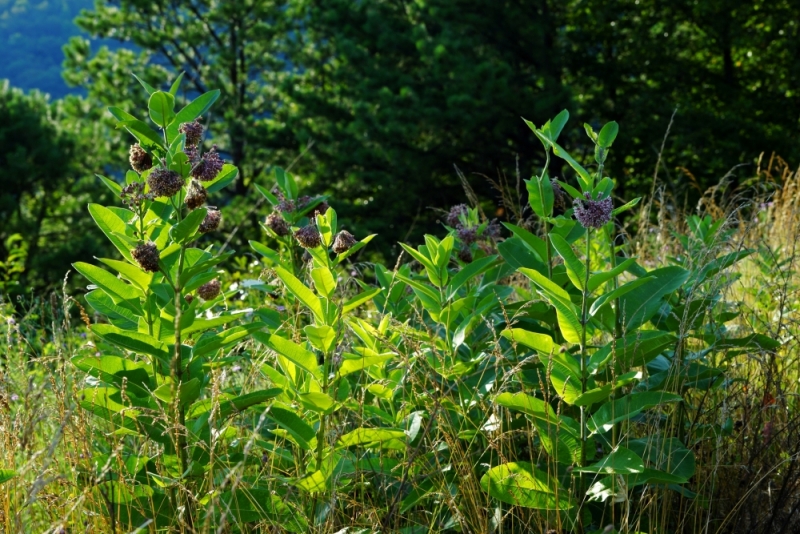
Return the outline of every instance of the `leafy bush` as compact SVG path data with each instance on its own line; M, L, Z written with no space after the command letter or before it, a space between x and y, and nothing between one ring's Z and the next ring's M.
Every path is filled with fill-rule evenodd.
M619 129L616 123L585 131L594 145L595 169L585 169L557 143L569 115L564 111L541 127L527 123L545 150L545 167L526 183L536 223L505 224L508 238L475 207L454 206L446 218L445 237L426 235L424 245L400 244L410 261L391 268L358 261L358 254L375 236L358 239L341 226L326 197L302 195L296 178L277 168L274 185L257 187L273 210L263 221L264 240L250 242L260 262L237 261L229 273L223 268L235 255L210 241L220 216L204 202L236 176L236 169L205 148L200 118L218 98L216 90L202 95L175 112L179 79L167 93L145 84L153 127L117 107L109 110L136 140L124 185L102 178L127 207L89 205L92 217L123 258L74 265L91 284L84 298L97 315L94 322L83 312L93 342L82 346L57 335L35 355L40 366L53 365L63 422L57 431L82 444L81 452L63 451L76 484L68 499L73 505L51 524L68 525L83 509L92 511L96 528L114 531L253 532L430 531L695 532L692 517L705 517L724 527L705 500L719 488L710 457L740 439L733 423L737 408L721 407L739 386L733 363L746 355L772 361L782 348L779 337L741 329L739 305L728 298L739 278L730 268L754 254L724 221L696 215L686 218L687 233L676 233L670 265L648 269L614 222L616 215L635 206L638 199L614 208L615 182L603 172ZM576 183L550 179L549 164L557 156L575 171ZM796 418L769 429L769 439L790 451L780 433L796 436ZM7 488L27 475L17 462L1 473ZM8 328L7 347L22 346L23 331L16 323ZM776 510L791 520L793 502L787 496ZM63 353L71 355L72 371L58 364ZM35 515L13 512L17 524ZM67 313L51 320L55 333ZM751 451L753 462L768 455Z

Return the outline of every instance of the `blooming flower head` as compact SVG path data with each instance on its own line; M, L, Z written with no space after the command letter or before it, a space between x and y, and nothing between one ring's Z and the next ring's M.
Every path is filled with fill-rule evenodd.
M186 135L185 146L190 147L194 147L198 145L202 139L204 128L198 119L190 123L185 123L180 126L179 132Z
M197 294L206 301L211 300L217 297L220 293L221 289L221 285L218 279L215 279L200 286L197 290Z
M356 242L355 237L346 230L342 230L335 237L332 249L336 254L340 254L350 249Z
M198 163L194 165L191 171L191 175L201 181L205 182L210 181L217 177L217 176L222 169L224 164L218 153L216 151L216 145L211 150L204 154Z
M277 236L282 237L289 235L290 231L289 226L280 214L274 212L268 216L266 220L266 226L274 232Z
M153 170L148 177L147 180L151 193L156 197L171 197L181 190L184 184L184 180L180 174L175 171L160 167Z
M452 207L451 208L445 219L446 224L451 227L456 227L460 225L460 217L463 215L467 215L468 209L465 204L459 204Z
M574 207L574 215L577 221L585 228L599 229L611 220L613 208L612 198L608 197L600 200L594 200L589 192L585 192L584 199L575 199L573 203Z
M309 225L297 230L294 235L302 248L314 248L318 246L322 243L321 235L315 226Z
M201 233L207 233L215 230L219 227L221 220L221 211L213 209L209 209L204 219L197 230Z
M196 180L192 179L189 186L185 201L186 205L191 209L195 209L203 205L207 199L207 190Z
M129 161L131 166L136 172L140 173L151 168L153 163L152 156L148 153L137 143L130 146Z
M159 262L160 256L157 246L152 242L140 243L136 248L131 251L131 254L134 259L144 271L151 272L157 272L159 269Z

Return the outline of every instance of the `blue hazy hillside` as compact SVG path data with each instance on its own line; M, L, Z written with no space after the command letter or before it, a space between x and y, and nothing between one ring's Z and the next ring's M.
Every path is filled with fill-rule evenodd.
M92 8L93 0L0 0L0 49L3 53L0 63L0 79L9 79L12 85L26 90L37 89L50 94L52 98L59 98L70 92L77 91L68 87L61 77L61 65L63 58L61 47L73 36L82 34L80 30L72 21L81 9Z

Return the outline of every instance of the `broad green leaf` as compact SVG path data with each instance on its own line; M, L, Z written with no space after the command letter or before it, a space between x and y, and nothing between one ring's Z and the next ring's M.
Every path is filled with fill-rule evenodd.
M683 400L680 395L656 391L648 392L634 393L607 403L602 406L593 414L589 418L587 425L591 435L608 431L618 422L632 418L647 409L667 403L682 402Z
M495 403L501 406L511 409L520 411L546 422L554 422L558 420L556 413L549 404L535 397L521 393L517 393L513 394L506 392L500 394L495 397Z
M151 94L148 103L148 107L150 114L150 119L164 130L172 122L175 117L174 108L174 96L169 93L161 91L156 91ZM170 136L171 143L173 136Z
M349 353L345 353L341 364L337 372L338 376L344 376L375 365L382 365L398 355L394 353L369 354L365 353L360 355Z
M152 282L154 273L151 273L144 271L139 267L126 262L102 258L98 258L99 261L119 272L123 277L134 284L145 293Z
M140 78L135 74L132 74L135 79L139 82L146 91L149 96L153 94L158 91L149 84Z
M320 392L311 392L307 393L302 393L298 395L298 401L307 409L320 413L328 414L333 413L336 406L335 401L327 394Z
M582 340L582 328L575 307L572 303L567 292L562 288L537 271L525 268L520 268L519 271L530 278L534 283L542 289L541 293L556 309L559 326L564 339L570 343L576 344L580 344Z
M503 331L501 335L508 339L522 344L538 352L545 354L551 354L554 350L556 346L549 335L540 333L532 332L519 328L511 328Z
M289 291L312 312L319 321L324 321L325 317L321 303L318 297L307 287L291 273L282 267L276 265L274 269L276 273L286 286Z
M296 365L312 374L318 380L322 380L322 374L319 368L316 355L310 351L291 341L276 334L266 337L267 333L255 332L254 337L271 348L276 352L285 357Z
M78 369L109 384L121 389L124 382L129 391L138 397L148 397L151 384L150 374L152 368L147 362L134 362L129 359L117 356L107 355L103 356L76 356L71 359L72 364Z
M181 405L185 406L196 401L200 394L202 386L198 378L194 378L184 383L180 384L178 393L178 397ZM154 396L166 403L172 403L174 398L173 383L166 382L153 391Z
M610 121L603 126L597 137L597 142L601 147L606 148L610 148L612 145L618 133L619 129L618 124L614 121Z
M238 177L238 168L233 165L225 163L217 176L211 181L204 184L206 190L209 194L217 192L223 189L233 182Z
M558 487L556 478L550 476L545 472L538 469L528 462L511 462L491 468L480 480L481 487L493 497L505 503L529 508L545 510L568 510L574 506L569 497L569 492Z
M145 123L139 120L134 119L122 121L117 125L123 127L137 139L142 147L145 147L149 149L156 148L161 148L162 150L166 150L163 140L160 136Z
M185 74L186 73L182 71L177 77L171 85L169 92L173 97L176 96L179 89L182 81Z
M319 267L311 270L311 276L317 292L326 297L330 298L333 294L337 286L336 280L332 272L326 267Z
M438 267L433 259L411 247L403 243L400 243L401 247L417 261L424 266L429 279L436 287L442 287L442 281L439 275L439 271Z
M270 489L253 487L242 484L232 491L226 491L219 495L220 508L224 510L230 521L240 524L264 522L273 525L279 525L280 532L305 533L310 532L309 526L303 514L294 509L292 503L281 496L274 494Z
M284 392L282 388L271 388L269 389L256 391L236 397L216 399L205 399L195 402L187 412L186 417L192 419L206 417L211 412L215 405L219 405L217 420L223 420L232 415L241 412L250 407L263 403L276 397Z
M640 286L646 283L653 278L649 276L644 277L632 280L622 285L617 288L602 295L593 302L589 310L589 315L593 316L607 303L619 298Z
M577 288L583 290L586 288L586 270L584 265L575 254L570 244L562 237L556 234L551 233L549 237L554 248L564 260L567 269L567 273L570 279Z
M576 467L573 471L588 473L597 473L623 475L642 473L645 468L642 458L634 452L618 445L611 453L592 465L585 467Z
M590 192L593 187L593 179L588 171L575 160L561 147L557 143L553 142L553 153L557 156L563 159L576 171L582 192Z
M478 276L495 264L497 256L493 255L478 259L469 264L459 271L459 273L452 277L447 287L447 299L450 300L457 294L458 290L470 280Z
M629 258L618 264L614 269L596 273L590 275L588 287L590 292L592 292L604 283L621 274L625 271L632 265L635 263L635 258Z
M223 331L219 333L213 333L204 335L198 339L192 349L192 353L195 358L232 345L248 337L254 332L266 328L265 324L257 321L246 325L238 326Z
M92 332L109 342L131 351L153 356L163 361L169 361L172 354L171 348L164 343L148 335L136 332L127 332L111 325L101 324L93 324L91 327Z
M674 335L660 331L645 330L634 332L620 339L612 341L591 355L587 368L590 373L594 374L608 362L614 360L617 370L623 370L644 365L653 359L669 347L674 345L677 339Z
M677 438L666 438L660 435L655 435L648 437L630 440L626 443L630 449L643 458L648 468L657 469L680 479L680 483L686 483L695 473L696 466L694 453L690 450ZM657 475L652 472L652 476Z
M280 266L284 266L284 265L280 256L279 253L268 247L254 240L250 240L249 242L254 251L255 251L268 260L271 264Z
M104 291L99 289L88 292L84 297L91 307L96 311L104 315L116 325L125 330L129 330L136 331L139 320L139 315L127 307L117 305L111 297Z
M178 131L181 124L191 122L205 114L211 106L216 101L220 94L219 89L202 94L177 113L174 119L168 127L167 132L168 138L173 139L178 135Z
M312 450L316 444L316 435L313 429L294 412L288 409L273 405L268 410L266 415L280 427L288 432L299 446L306 450Z
M343 448L357 445L366 446L393 440L405 440L406 436L405 431L398 429L376 428L358 428L340 437L336 445L337 448Z
M381 288L373 288L362 292L349 300L343 304L342 313L346 314L365 303L371 300L381 292Z
M647 275L654 278L624 295L620 299L620 308L621 316L625 318L625 330L631 331L637 328L654 316L661 306L663 297L677 290L688 278L689 272L679 267L671 266L647 272Z
M199 209L192 210L184 219L170 230L170 237L174 243L185 244L196 234L199 227L206 216L207 212L206 208L197 208Z
M110 294L112 297L115 296L133 306L137 310L141 310L139 303L139 298L143 296L142 292L133 285L124 282L107 271L90 264L81 262L77 262L73 264L76 269L79 272L91 282Z
M327 354L331 349L336 340L336 332L332 327L325 325L320 326L308 325L303 328L303 329L312 345L319 350Z
M546 175L542 177L536 177L525 181L527 190L529 195L529 204L539 218L549 217L552 215L554 200L554 194L552 186Z
M638 197L613 210L612 215L615 216L628 210L632 208L638 204L642 197Z
M97 225L114 245L126 260L132 262L134 261L130 253L131 247L128 246L127 242L115 234L125 234L128 229L127 224L115 213L102 205L96 204L89 204L88 210Z
M103 176L96 174L95 176L101 180L114 194L115 196L119 196L121 194L122 188L118 183Z

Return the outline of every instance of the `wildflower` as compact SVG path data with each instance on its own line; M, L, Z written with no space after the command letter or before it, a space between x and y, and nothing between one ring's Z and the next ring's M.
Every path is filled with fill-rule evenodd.
M121 189L120 194L123 204L131 208L138 208L144 200L152 201L155 197L152 193L144 193L145 185L143 182L132 182Z
M202 139L202 135L205 128L200 124L199 119L189 123L185 123L180 126L179 132L185 134L186 137L185 142L185 146L190 147L194 147L198 145Z
M282 193L278 192L276 195L279 201L275 209L280 212L287 213L293 212L296 208L295 202L291 200L285 198Z
M320 245L322 241L320 233L314 225L310 225L302 228L295 232L294 236L303 248L314 248Z
M185 147L184 151L192 167L198 164L200 160L200 152L197 146L190 147Z
M209 209L204 219L197 230L201 233L207 233L215 230L219 227L221 220L221 212L217 210L213 209Z
M152 156L148 153L137 143L130 146L129 159L130 165L136 172L140 173L151 168L153 163Z
M456 227L460 225L460 219L462 215L465 216L468 214L468 207L464 204L459 204L452 207L446 217L445 221L447 225L452 227Z
M191 209L197 208L203 205L207 199L207 192L203 186L196 180L192 179L189 186L185 201L186 205Z
M131 251L131 254L134 259L144 271L151 272L157 272L159 269L159 262L160 256L157 246L152 242L140 243L136 248Z
M188 294L184 296L184 299L187 304L191 304L194 299L193 295L192 294Z
M14 393L10 396L10 400L13 402L15 402L19 400L19 395Z
M222 169L224 164L222 160L216 151L216 144L211 150L206 153L198 163L194 165L191 171L192 176L204 182L210 181L217 177L217 176Z
M274 212L268 216L265 223L268 228L274 232L277 236L282 237L289 235L290 229L288 225L281 215Z
M456 232L457 238L463 242L467 246L473 243L477 240L477 233L475 228L459 226Z
M218 279L215 279L200 286L197 290L197 294L206 301L211 300L217 297L220 293L221 287L220 283Z
M501 232L501 228L497 220L498 219L493 219L487 226L483 232L483 236L490 239L496 239L500 237Z
M460 260L465 263L471 263L473 260L473 256L471 251L467 248L462 248L464 249L459 250L457 255L459 259Z
M585 199L577 199L573 202L575 219L585 228L592 228L596 229L600 228L611 220L613 205L612 201L610 197L600 200L593 200L589 192L584 193Z
M355 245L356 241L353 235L346 230L342 230L335 237L332 249L336 254L340 254L347 251Z
M150 174L147 179L151 194L155 197L171 197L182 189L184 184L184 180L180 174L175 171L160 167L153 170Z

